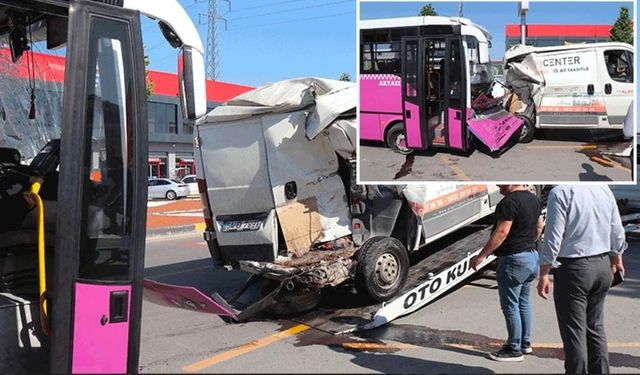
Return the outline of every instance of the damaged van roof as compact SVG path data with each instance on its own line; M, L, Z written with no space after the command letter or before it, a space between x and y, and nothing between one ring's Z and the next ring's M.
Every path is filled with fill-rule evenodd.
M321 97L332 95L339 96L347 102L340 104L340 108L345 108L341 112L346 112L351 108L355 109L357 104L356 87L355 83L312 77L292 79L271 83L240 95L222 105L217 107L201 119L197 123L211 123L231 121L269 113L283 113L295 111L317 103Z
M223 105L219 106L197 121L197 125L224 123L272 113L284 113L296 111L313 106L306 123L306 135L309 139L313 139L323 130L340 118L347 118L351 124L342 130L355 140L355 122L357 102L357 89L355 83L314 77L308 77L285 80L269 84L237 96Z

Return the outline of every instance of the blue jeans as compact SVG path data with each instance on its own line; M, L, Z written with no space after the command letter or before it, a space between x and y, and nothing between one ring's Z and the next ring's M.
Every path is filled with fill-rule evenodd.
M521 345L531 341L532 320L530 302L530 287L538 272L538 252L533 250L500 257L498 259L498 266L496 272L501 308L505 318L508 334L507 344L515 351L521 351Z

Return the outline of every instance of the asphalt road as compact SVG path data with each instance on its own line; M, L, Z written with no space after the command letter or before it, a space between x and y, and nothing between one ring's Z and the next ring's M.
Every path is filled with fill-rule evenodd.
M498 155L491 154L488 149L478 148L469 155L432 149L418 152L407 156L395 153L381 143L371 142L362 142L359 151L359 178L361 182L401 181L527 181L531 182L580 181L631 181L630 159L616 157L609 154L624 150L630 143L618 141L594 138L589 131L569 130L544 130L530 143L513 145Z
M477 278L420 310L377 329L355 335L334 336L287 320L263 320L240 324L227 324L217 316L144 302L140 365L142 373L161 372L270 373L492 373L563 373L561 344L552 303L533 295L534 327L534 353L519 363L500 363L486 359L486 352L496 349L507 336L499 304L495 281L489 272L486 277ZM248 276L238 271L229 272L212 266L206 247L199 234L167 238L157 238L147 241L146 276L162 282L196 286L207 294L217 291L227 295ZM640 373L640 320L637 315L640 296L640 240L631 240L626 255L627 279L625 283L611 291L606 302L605 324L610 345L612 372Z

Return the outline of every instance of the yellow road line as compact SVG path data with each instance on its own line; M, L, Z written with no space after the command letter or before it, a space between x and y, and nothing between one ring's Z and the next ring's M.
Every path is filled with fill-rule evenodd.
M626 348L640 348L640 342L609 342L608 345L609 348L621 349ZM563 343L533 343L532 346L534 348L554 348L559 349L563 348Z
M608 160L595 156L590 158L591 160L608 165L608 166L616 168L627 171L631 171L630 169L623 166L615 162Z
M613 349L627 349L640 348L640 342L608 342L608 348ZM535 349L562 349L564 344L560 343L537 343L533 342L532 347ZM457 348L473 350L477 346L465 344L447 344L447 346ZM495 343L489 343L486 345L493 347L499 348L505 343L501 342L497 342Z
M204 231L206 228L206 224L204 223L198 223L196 224L195 225L195 231Z
M396 342L386 343L360 342L349 342L341 344L343 347L349 349L363 350L374 349L414 349L423 348L423 346ZM621 349L640 348L640 342L610 342L607 347L614 349ZM533 343L531 347L542 349L563 349L563 343ZM445 346L470 350L475 350L478 345L463 344L449 343ZM500 347L505 343L496 341L485 344L492 347Z
M409 344L392 342L394 343L386 343L364 342L348 342L342 344L343 348L347 349L364 350L387 349L411 349L420 348L420 346Z
M182 370L189 372L196 372L219 363L255 350L271 344L287 337L292 336L309 329L311 327L300 324L283 331L277 333L251 342L243 345L231 350L183 367Z
M590 159L597 162L608 165L608 166L613 167L614 165L615 164L610 161L596 156L594 156L590 158Z
M526 146L527 149L596 149L598 145L578 145L580 146L572 145L533 145L529 146Z
M450 160L448 156L444 155L440 155L441 160L443 160L453 171L460 179L465 180L471 180L471 178L464 173L465 172L461 169Z

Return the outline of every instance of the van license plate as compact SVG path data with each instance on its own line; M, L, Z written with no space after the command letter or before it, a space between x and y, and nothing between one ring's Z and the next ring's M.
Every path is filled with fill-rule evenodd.
M262 220L238 220L234 221L225 221L223 224L222 231L225 232L254 231L260 230L262 224Z

